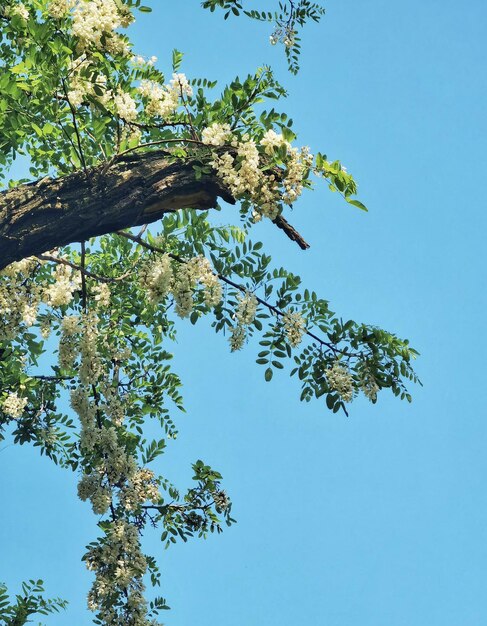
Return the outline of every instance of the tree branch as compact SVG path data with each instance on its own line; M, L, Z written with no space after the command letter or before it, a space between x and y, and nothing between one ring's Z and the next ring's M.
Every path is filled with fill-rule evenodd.
M88 177L82 172L77 172L63 178L53 180L45 179L0 193L0 270L13 262L29 256L39 255L51 249L129 227L144 225L159 220L164 214L182 209L206 210L216 207L219 197L234 205L234 199L215 174L204 175L197 181L192 162L182 163L169 158L166 151L154 151L141 154L128 155L117 160L107 172L103 173L103 166L91 169L92 176Z

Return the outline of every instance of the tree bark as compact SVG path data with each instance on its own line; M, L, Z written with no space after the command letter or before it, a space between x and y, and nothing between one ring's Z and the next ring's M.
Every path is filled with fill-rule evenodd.
M166 153L157 151L121 158L105 172L100 168L92 170L88 175L80 171L60 179L45 179L2 192L0 196L0 270L15 261L58 247L122 229L154 222L167 213L186 208L205 210L216 207L219 197L234 205L236 201L215 175L204 175L197 180L192 162L185 164L169 160Z
M219 197L231 204L235 204L235 199L215 174L203 175L197 179L192 162L183 163L168 159L167 153L160 151L121 157L106 171L101 167L90 170L88 174L80 171L59 179L44 179L9 190L0 193L0 270L13 262L65 245L130 227L144 225L158 220L167 213L183 209L205 210L216 207ZM304 250L309 247L302 237L282 216L278 216L273 222Z

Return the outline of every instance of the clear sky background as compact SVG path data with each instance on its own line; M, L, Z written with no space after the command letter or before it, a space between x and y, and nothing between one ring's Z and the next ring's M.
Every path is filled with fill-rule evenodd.
M405 3L386 0L327 0L324 22L305 30L301 72L296 78L286 73L282 49L269 46L270 27L203 12L196 0L156 2L153 14L140 17L134 30L138 53L159 56L159 66L169 71L172 48L186 52L183 70L189 76L218 78L222 86L235 75L244 76L263 63L271 63L291 94L281 107L293 116L300 142L341 160L360 182L360 197L371 209L367 215L347 205L324 187L309 194L297 205L291 220L312 246L304 253L269 224L256 226L253 238L262 238L277 262L301 274L306 285L321 293L343 317L376 324L407 338L422 353L416 368L425 386L413 388L413 405L400 402L384 391L375 407L360 399L351 405L350 417L330 414L322 402L300 404L298 383L282 374L266 385L252 346L238 354L230 354L226 340L204 326L182 326L175 362L183 379L188 414L179 418L180 435L156 467L183 489L190 484L190 463L200 457L222 473L239 522L222 535L161 550L157 535L147 535L148 551L158 555L163 573L163 593L173 610L164 615L167 626L480 626L487 623L486 381L486 219L485 181L487 5L483 0L411 0ZM49 593L70 599L69 612L47 622L53 625L86 626L92 622L84 601L91 579L79 561L84 547L98 533L89 505L76 500L76 479L27 448L8 446L1 449L1 576L13 588L24 578L44 577ZM252 3L270 9L274 2ZM230 208L226 220L237 218Z

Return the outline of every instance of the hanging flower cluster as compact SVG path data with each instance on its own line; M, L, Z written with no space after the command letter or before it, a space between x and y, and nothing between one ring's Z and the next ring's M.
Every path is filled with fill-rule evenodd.
M147 569L147 561L141 550L139 534L135 526L125 520L116 520L110 526L104 538L92 545L84 558L88 569L95 573L95 581L88 595L88 608L97 614L98 619L108 626L117 626L123 624L127 626L148 626L156 624L147 619L147 604L143 595L145 588L143 581L143 577Z
M368 367L364 367L361 373L361 382L360 387L365 396L372 402L375 402L377 399L377 395L380 389L374 376Z
M12 264L0 272L0 341L9 341L15 338L22 323L28 326L32 326L42 295L42 289L37 285L32 285L28 280L37 264L36 262L30 259L26 259L20 262Z
M247 291L244 295L239 295L237 299L237 306L235 316L237 323L235 326L231 327L229 340L231 349L232 352L239 350L243 347L247 334L246 327L253 323L257 311L258 301L255 295Z
M338 392L338 393L344 402L352 402L354 391L354 384L352 376L348 370L337 362L335 362L331 368L326 371L326 375L330 388Z
M85 557L87 568L95 572L95 578L88 600L89 607L107 624L118 624L123 617L123 624L145 625L147 607L143 595L144 587L142 579L147 567L145 557L141 554L139 534L135 525L128 520L127 515L139 511L142 504L148 501L155 503L161 499L157 479L151 470L139 467L133 454L127 451L126 446L120 439L116 426L110 425L110 416L119 428L124 418L120 414L124 402L119 401L116 411L109 416L102 413L102 403L96 405L90 398L89 387L81 385L71 392L71 404L81 421L80 448L83 454L85 469L78 486L79 499L90 501L95 514L104 515L109 509L112 514L112 523L104 538L91 545ZM102 383L100 389L112 404L114 389Z
M176 313L183 318L188 317L193 309L194 303L194 295L197 284L201 284L204 289L204 303L212 309L222 300L222 289L220 281L206 258L201 256L195 257L184 263L174 263L168 254L158 255L156 259L144 269L141 277L142 283L147 292L149 301L156 303L162 301L170 292L174 296L176 307Z
M20 397L17 393L13 392L8 394L4 400L0 402L1 409L5 414L14 419L19 418L22 414L26 406L27 402L27 397Z
M228 145L229 149L225 151L213 152L211 165L229 188L233 196L239 199L248 198L254 207L253 217L256 222L264 216L273 219L281 212L281 202L291 205L302 193L304 181L307 177L313 162L313 158L308 148L296 149L283 136L270 128L264 135L258 144L245 133L240 139L232 133L228 124L214 123L202 131L202 140L205 144L218 147ZM274 159L283 159L285 171L264 171Z
M282 321L285 334L290 346L294 348L298 346L301 342L306 329L306 322L300 313L287 311L283 316Z

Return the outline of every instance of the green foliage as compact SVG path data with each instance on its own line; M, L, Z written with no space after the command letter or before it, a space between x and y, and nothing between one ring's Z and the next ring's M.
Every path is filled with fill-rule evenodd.
M237 0L205 0L201 5L213 12L219 7L225 11L224 16L225 20L232 16L238 17L242 14L254 20L270 23L274 26L270 39L272 44L283 43L289 69L294 75L299 71L299 57L301 50L301 39L298 35L298 28L302 28L310 20L318 23L326 11L321 5L307 0L287 0L278 3L279 11L243 10L244 3Z
M7 588L4 584L0 583L0 624L7 626L22 626L27 623L33 621L29 618L36 615L45 616L49 614L56 613L67 607L67 602L58 598L50 599L44 599L44 589L42 580L30 580L22 583L22 593L17 594L14 599L10 599Z

